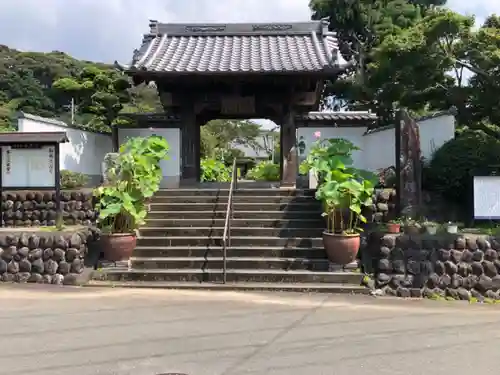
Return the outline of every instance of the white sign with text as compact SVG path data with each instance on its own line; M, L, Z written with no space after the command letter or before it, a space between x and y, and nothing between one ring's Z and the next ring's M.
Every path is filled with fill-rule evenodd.
M500 176L473 176L473 183L474 205L474 219L500 219Z
M46 146L39 148L24 148L2 147L2 188L20 188L24 187L28 188L35 187L55 187L55 146Z

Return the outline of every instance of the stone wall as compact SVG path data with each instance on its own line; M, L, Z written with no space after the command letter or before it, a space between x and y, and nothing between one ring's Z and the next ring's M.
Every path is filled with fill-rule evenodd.
M396 189L377 189L373 197L373 204L366 209L366 217L370 223L386 223L390 220L394 219L396 215Z
M380 234L372 233L369 238L367 247L365 251L367 258L365 264L373 265L374 279L371 286L388 295L404 297L420 297L424 296L429 298L446 297L454 299L469 300L473 298L480 300L486 298L495 300L500 299L500 239L484 235L455 235L447 234L410 236L402 234Z
M55 192L49 191L7 191L2 193L2 226L7 227L53 226L56 224L56 207ZM94 209L92 190L86 188L85 190L61 191L61 207L63 211L63 217L65 225L93 225L96 221L96 213Z
M68 232L18 232L0 233L0 281L22 283L26 282L73 285L80 283L80 276L84 270L84 261L90 249L95 245L99 235L96 229L83 227L76 231Z

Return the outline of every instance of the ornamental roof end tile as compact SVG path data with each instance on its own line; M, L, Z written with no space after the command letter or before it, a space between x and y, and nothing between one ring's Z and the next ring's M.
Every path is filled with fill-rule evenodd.
M340 53L336 33L328 30L329 23L325 20L318 21L285 23L243 23L221 24L167 24L156 21L150 21L150 32L144 35L142 46L134 51L131 65L117 65L122 69L132 74L142 72L171 74L252 73L281 73L312 72L335 73L343 70L354 63L346 61Z

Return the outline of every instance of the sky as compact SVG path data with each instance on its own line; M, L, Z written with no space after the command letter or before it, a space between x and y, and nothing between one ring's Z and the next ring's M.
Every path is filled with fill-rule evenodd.
M64 52L74 57L92 61L129 63L134 49L139 47L143 34L149 31L149 20L153 19L162 22L194 23L199 22L209 23L244 22L276 22L305 21L310 19L309 0L114 0L0 0L0 44L21 50L46 52L55 50ZM500 13L500 0L448 0L448 4L453 10L476 16L479 23L490 13ZM262 123L267 128L274 125Z
M77 58L95 61L128 63L134 49L139 47L142 35L148 31L148 21L153 19L163 22L281 22L310 20L310 13L308 7L309 0L124 0L0 0L0 43L21 50L46 51L56 50L65 52ZM475 15L479 21L492 13L500 13L500 0L448 0L448 5L453 9L460 12Z

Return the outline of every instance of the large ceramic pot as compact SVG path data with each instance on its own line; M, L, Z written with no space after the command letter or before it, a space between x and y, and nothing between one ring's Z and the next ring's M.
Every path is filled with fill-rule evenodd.
M110 234L101 234L100 241L100 245L103 256L105 260L113 262L127 260L131 257L132 253L136 246L136 235L129 233L112 233Z
M360 247L360 234L347 234L349 235L323 232L323 244L329 261L336 264L345 265L349 264L356 260L357 255Z
M394 234L400 233L401 227L399 223L386 223L387 233Z

